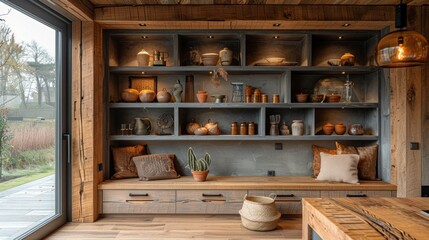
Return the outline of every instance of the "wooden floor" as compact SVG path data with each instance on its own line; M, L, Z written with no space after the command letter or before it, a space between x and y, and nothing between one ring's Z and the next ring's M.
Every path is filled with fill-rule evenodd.
M154 239L158 240L167 239L222 239L226 240L251 239L301 239L302 218L284 217L282 218L276 230L265 232L257 232L248 230L241 226L240 215L140 215L134 216L126 215L110 215L104 217L93 223L68 223L57 231L46 238L50 240L64 240L69 239L77 240L100 239L106 240L115 239Z

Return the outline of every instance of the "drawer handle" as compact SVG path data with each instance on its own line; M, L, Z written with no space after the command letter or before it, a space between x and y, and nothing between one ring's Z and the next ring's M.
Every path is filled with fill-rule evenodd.
M277 197L284 197L288 198L291 197L295 197L295 195L293 194L280 194L282 195L277 195Z
M131 197L146 196L146 197L150 195L147 193L137 194L139 193L129 193L130 198Z
M365 194L346 194L346 197L367 197L367 195Z
M205 197L222 197L222 194L208 194L202 193L202 196Z

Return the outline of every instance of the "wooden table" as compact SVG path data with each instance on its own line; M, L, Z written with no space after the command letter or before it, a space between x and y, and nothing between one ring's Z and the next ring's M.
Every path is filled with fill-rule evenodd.
M429 217L420 213L422 209L429 210L429 198L327 198L306 198L302 200L303 208L303 239L312 239L312 229L321 237L326 240L333 239L367 239L371 240L380 239L416 239L429 240Z

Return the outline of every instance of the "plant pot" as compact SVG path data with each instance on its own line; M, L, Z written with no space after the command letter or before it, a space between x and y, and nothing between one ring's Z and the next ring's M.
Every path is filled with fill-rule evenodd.
M205 91L198 91L198 93L196 95L199 103L205 103L207 101L208 93Z
M194 180L198 182L202 182L206 181L208 173L209 173L209 170L203 171L195 171L191 170Z

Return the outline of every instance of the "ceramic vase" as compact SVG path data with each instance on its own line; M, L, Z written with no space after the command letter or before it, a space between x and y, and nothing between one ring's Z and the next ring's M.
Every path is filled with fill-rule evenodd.
M199 103L205 103L207 101L208 93L206 91L200 90L199 90L196 95Z
M291 127L292 129L292 135L295 136L300 136L304 135L304 124L302 120L295 120L291 121L293 122Z
M335 132L337 135L341 135L345 134L346 130L346 126L343 123L339 123L335 125Z

